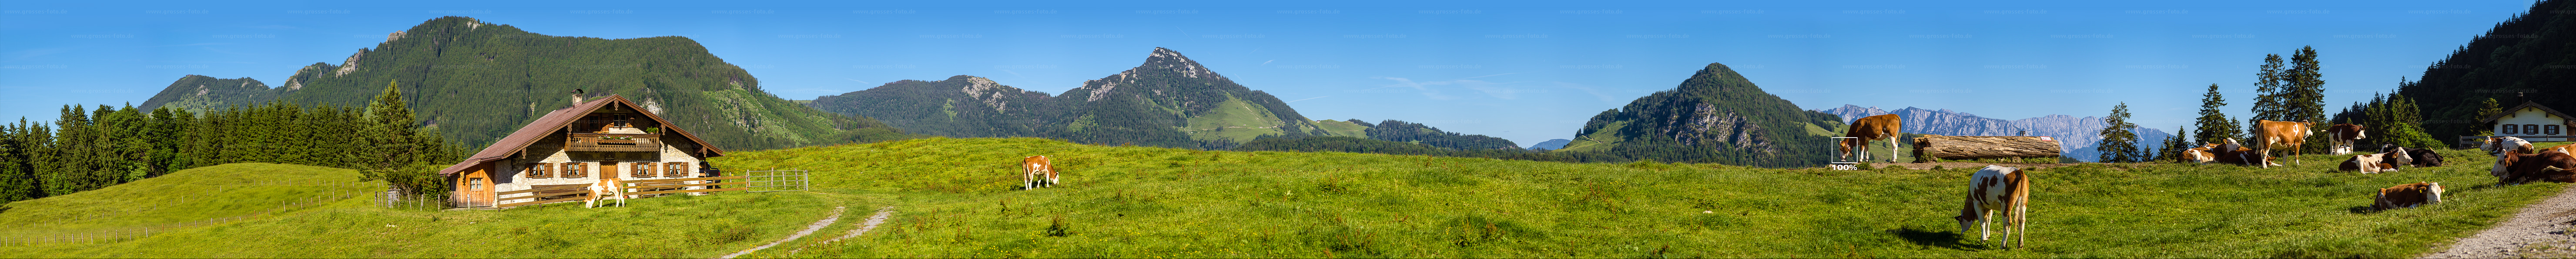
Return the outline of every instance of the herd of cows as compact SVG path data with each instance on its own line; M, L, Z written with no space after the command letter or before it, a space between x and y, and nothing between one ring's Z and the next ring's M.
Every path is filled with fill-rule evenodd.
M2021 245L2026 246L2025 222L2030 184L2027 169L1989 165L1970 176L1970 189L1957 219L1963 234L1975 227L1981 240L1991 239L1990 222L1998 215L2004 222L2004 245L2011 246L2014 234L2023 234ZM2202 164L2226 164L2263 167L2282 166L2273 155L2275 150L2285 151L2291 156L2302 155L2300 150L2312 131L2309 122L2257 120L2251 147L2231 138L2182 151L2182 161ZM2497 158L2490 172L2501 184L2512 185L2540 181L2576 183L2576 157L2566 146L2538 151L2527 141L2514 137L2491 137L2480 148ZM2330 154L2353 156L2337 166L2339 170L2372 174L2397 171L2403 167L2437 167L2445 164L2442 156L2430 149L2404 147L2392 144L2382 145L2377 153L2353 154L2355 142L2366 137L2367 126L2351 124L2335 124L2326 129ZM1842 140L1837 142L1843 160L1859 157L1863 162L1871 158L1865 147L1872 140L1887 139L1892 152L1900 121L1897 114L1865 117L1854 121ZM2440 202L2444 187L2437 183L2416 182L2380 189L2372 204L2374 210L2406 208Z

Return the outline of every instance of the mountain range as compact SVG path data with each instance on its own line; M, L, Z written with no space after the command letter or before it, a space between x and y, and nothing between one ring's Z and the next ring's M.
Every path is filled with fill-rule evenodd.
M339 64L317 63L300 68L276 88L250 78L224 79L198 75L183 76L137 108L150 109L164 106L200 111L273 101L306 104L363 105L390 84L398 85L423 127L440 132L449 140L472 145L491 143L548 111L571 106L575 89L593 96L616 94L638 101L653 111L724 149L765 149L899 137L902 133L870 118L839 115L808 108L762 91L758 80L744 70L713 55L696 41L682 37L615 39L547 36L506 25L485 23L472 18L451 16L433 19L405 30L388 33L385 41L372 48L360 49Z
M1133 145L1217 149L1229 148L1261 137L1341 136L1416 143L1454 149L1489 149L1516 148L1509 140L1441 131L1424 125L1391 120L1373 124L1359 121L1310 120L1274 96L1234 82L1174 50L1155 47L1138 67L1098 79L1055 95L1003 85L986 78L960 75L937 81L903 80L860 91L819 97L805 104L818 110L883 119L888 124L918 133L957 137L1045 137L1090 144Z
M1840 107L1815 111L1838 115L1847 123L1858 118L1888 114L1898 114L1901 119L1900 132L1907 133L1958 136L2049 136L2059 140L2066 157L2087 161L2097 160L2100 152L2096 148L2103 137L2098 132L2109 125L2099 117L2076 117L2065 115L2053 115L2015 120L1994 119L1946 109L1935 110L1912 107L1891 111L1848 104ZM2140 147L2149 149L2161 147L2160 143L2175 135L2157 129L2140 127L2131 129L2139 136Z

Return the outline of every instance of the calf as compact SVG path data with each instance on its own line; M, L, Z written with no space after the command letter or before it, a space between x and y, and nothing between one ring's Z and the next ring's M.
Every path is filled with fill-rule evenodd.
M1052 168L1050 158L1044 155L1024 157L1023 165L1024 189L1033 189L1051 186L1059 183L1059 174Z
M2354 151L2354 141L2365 138L2367 127L2361 125L2351 124L2336 124L2331 126L2327 129L2328 139L2330 142L2331 154L2341 155L2350 153Z
M2401 150L2409 154L2412 161L2408 164L2417 167L2434 167L2443 166L2445 163L2442 157L2439 153L2429 149L2413 148L2405 148L2397 146L2393 144L2384 144L2381 150L2383 153Z
M2389 152L2357 155L2341 164L2338 170L2357 171L2366 174L2394 171L2399 171L2399 165L2412 164L2411 157L2404 148L2399 148Z
M1846 161L1852 161L1856 150L1860 160L1870 160L1872 155L1867 152L1866 144L1874 140L1885 139L1890 143L1891 161L1895 160L1896 138L1900 135L1901 123L1901 116L1893 114L1880 115L1864 117L1854 121L1847 132L1846 137L1856 137L1852 139L1845 139L1839 143L1840 149L1843 153L1842 158Z
M2021 234L2021 246L2027 246L2026 216L2030 189L2028 171L2016 168L1990 165L1971 175L1969 192L1959 216L1954 217L1960 224L1962 235L1973 225L1977 227L1981 240L1988 240L1992 237L1990 213L1999 212L2005 221L2003 246L2011 246L2014 234Z
M2374 200L2372 207L2375 210L2384 210L2400 208L2408 208L2441 202L2442 196L2445 190L2439 183L2429 183L2419 182L2417 183L2396 185L2392 187L2380 189Z

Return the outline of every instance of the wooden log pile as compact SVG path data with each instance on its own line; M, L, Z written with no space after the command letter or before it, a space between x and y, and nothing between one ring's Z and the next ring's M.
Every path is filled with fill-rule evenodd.
M2059 157L2063 149L2056 140L2038 136L1957 136L1923 135L1915 139L1914 157L1917 163L1933 162L1937 159L1959 160L1993 158L2014 158Z

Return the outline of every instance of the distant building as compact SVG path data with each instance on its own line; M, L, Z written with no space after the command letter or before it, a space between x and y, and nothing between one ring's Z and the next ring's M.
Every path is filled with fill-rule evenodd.
M2495 136L2513 136L2536 142L2569 141L2565 136L2576 134L2568 131L2576 129L2576 119L2571 119L2568 114L2531 102L2527 101L2519 105L2504 110L2496 116L2479 121L2486 124Z
M563 196L541 202L535 197L568 194L604 179L646 180L701 177L695 169L708 167L703 159L722 156L723 151L623 97L612 95L597 100L579 101L571 107L552 111L464 160L438 172L451 182L451 198L455 207L504 207L575 199L581 196ZM538 188L550 189L545 191L523 192ZM508 195L494 194L522 191Z

